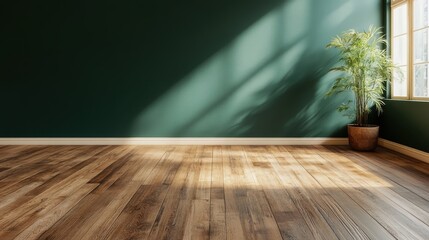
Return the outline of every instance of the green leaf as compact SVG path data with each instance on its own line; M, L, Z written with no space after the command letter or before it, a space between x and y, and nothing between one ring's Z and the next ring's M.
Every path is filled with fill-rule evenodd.
M330 88L325 95L330 96L346 91L351 91L355 96L354 101L342 104L338 107L338 111L346 113L350 116L355 116L357 124L366 124L367 119L373 105L380 114L384 105L383 98L386 82L391 80L393 70L397 69L390 58L386 55L386 51L382 48L386 43L385 37L382 33L381 29L371 26L367 31L359 32L353 29L347 30L340 35L335 37L327 44L326 48L334 48L339 50L340 55L338 64L329 71L341 72L343 75L335 80Z

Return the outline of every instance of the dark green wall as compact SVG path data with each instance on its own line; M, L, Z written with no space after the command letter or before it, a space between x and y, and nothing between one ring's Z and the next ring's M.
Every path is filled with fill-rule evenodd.
M382 138L415 148L424 151L429 152L429 129L428 125L429 121L429 102L393 100L386 100L386 105L380 119L381 128L380 129L380 134Z
M380 137L398 143L424 151L429 152L429 129L428 125L429 121L429 102L396 100L389 99L384 101L386 104L382 113L379 118L380 130ZM385 8L385 21L387 26L386 29L390 30L390 0L387 0ZM386 36L388 36L387 42L390 43L390 31L387 30ZM387 95L390 99L390 85L387 86Z
M326 72L337 60L336 51L323 48L332 37L349 28L365 29L370 25L382 25L383 0L286 0L148 1L111 1L107 0L77 1L17 1L0 2L1 15L0 96L2 107L0 122L0 137L91 137L150 136L261 136L268 137L293 136L312 137L345 136L344 126L349 120L335 111L336 106L348 96L326 99L322 98L334 76Z

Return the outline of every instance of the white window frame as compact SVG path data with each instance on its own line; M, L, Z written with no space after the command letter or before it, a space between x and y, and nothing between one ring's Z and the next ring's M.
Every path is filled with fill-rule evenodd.
M425 29L429 29L429 26L414 30L413 21L414 21L413 12L413 6L414 0L392 0L391 5L391 16L390 20L391 32L391 46L393 45L394 35L393 29L394 19L394 9L405 4L407 4L408 11L407 16L408 24L406 33L408 41L408 58L407 67L408 71L407 78L407 96L394 96L394 85L392 81L391 88L391 99L416 100L420 100L429 101L429 97L418 97L414 96L414 68L416 64L414 64L414 32L420 30ZM391 49L392 60L395 53L393 47ZM429 62L419 62L419 64L429 63Z

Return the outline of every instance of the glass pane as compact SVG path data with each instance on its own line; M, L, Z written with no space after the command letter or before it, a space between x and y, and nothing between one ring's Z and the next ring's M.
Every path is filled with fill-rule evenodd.
M414 97L428 97L428 85L429 87L428 80L428 64L418 64L420 65L415 65L414 76Z
M414 0L413 17L414 15L414 29L417 29L428 26L428 0Z
M393 96L402 97L406 97L408 89L407 90L407 85L408 73L406 65L405 67L401 67L394 71L393 78Z
M422 30L416 31L414 34L414 59L415 63L423 62L427 62L428 60L428 29L424 29Z
M395 65L407 65L408 57L408 39L407 35L401 35L403 36L395 37L394 36L393 43L393 51L392 53L393 57L393 61Z
M407 13L408 9L407 4L403 4L393 9L393 35L395 36L406 33L407 31L407 23L408 25L407 17Z

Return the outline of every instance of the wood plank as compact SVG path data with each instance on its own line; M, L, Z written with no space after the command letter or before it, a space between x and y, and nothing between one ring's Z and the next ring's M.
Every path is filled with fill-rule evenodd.
M227 170L231 172L231 178L229 183L232 187L232 191L226 191L225 199L227 206L237 206L237 210L229 212L227 207L227 221L229 219L228 214L239 218L243 236L246 239L282 239L279 229L275 221L273 214L262 189L255 178L250 164L245 155L242 147L232 146L229 152L229 162L233 168ZM234 205L229 205L227 197L228 195L232 198L230 200ZM232 235L233 231L232 229L226 232ZM229 226L228 221L227 223L227 231ZM239 224L236 218L237 224L236 222L235 225Z
M313 236L306 222L287 191L283 186L274 168L276 164L276 160L267 156L262 152L267 150L262 147L248 147L246 150L247 156L254 166L257 166L262 169L255 170L255 174L259 184L263 186L263 190L266 196L272 210L283 239L312 239Z
M48 146L0 146L0 239L9 239L239 239L427 239L429 228L429 165L381 148L373 153L354 152L343 146Z
M323 163L320 163L318 154L312 154L305 151L295 151L297 156L296 160L307 172L317 180L321 187L318 193L321 199L333 210L334 216L329 217L329 219L337 219L341 221L336 223L335 228L337 231L342 228L337 225L344 225L345 229L352 235L352 238L361 239L394 239L394 237L388 232L362 208L336 184L337 179L331 179L333 174L329 171L323 171ZM340 238L344 239L346 235L345 233L337 233ZM304 153L304 156L299 156L299 152ZM294 152L293 148L290 152Z
M215 240L219 240L226 239L226 220L224 196L224 179L223 166L222 151L221 146L215 146L213 149L212 163L212 167L210 197L210 239Z
M226 233L227 239L246 239L246 234L253 234L250 231L249 223L251 218L246 208L245 203L243 200L248 195L241 180L244 176L242 169L243 168L237 167L236 155L237 155L231 146L222 146L223 169L224 177L224 192L226 227Z
M169 149L166 151L157 151L149 157L147 161L153 164L153 166L142 168L140 168L149 170L147 176L141 172L138 173L133 179L143 183L136 193L113 224L108 235L110 239L121 239L130 238L143 239L147 238L167 193L169 186L166 182L169 175L177 173L178 167L174 164L181 161L180 160L179 152L185 150L182 146L181 148ZM165 172L170 172L169 174L165 174Z
M195 169L194 162L198 159L199 147L194 146L189 148L178 156L178 160L183 162L178 170L170 186L166 197L163 202L155 219L147 239L183 239L183 224L189 215L186 208L184 208L183 199L193 199L193 197L189 197L195 192L191 189L187 189L187 185L192 184L189 178L195 175L194 171L190 176L191 169Z
M30 183L26 182L22 184L24 185L14 184L9 184L18 188L13 191L13 192L0 198L0 209L7 206L12 203L15 202L20 198L26 194L30 191L39 186L43 183L41 182L32 182Z
M99 184L86 184L78 190L72 195L68 198L67 198L46 214L39 218L30 226L23 231L17 236L16 236L15 240L22 240L35 239L39 238L41 234L48 230L51 227L78 203L83 198L95 188Z
M161 238L173 239L171 238L180 239L191 239L190 235L195 231L194 225L196 225L202 230L196 233L205 240L208 236L209 232L209 199L203 199L199 202L197 198L198 186L198 182L201 173L204 154L204 146L197 146L194 158L190 158L190 170L187 175L186 179L184 183L184 188L181 190L179 199L175 199L178 203L174 216L173 225ZM198 214L202 214L202 218L207 217L204 221L196 223L194 219L199 218ZM198 208L205 211L200 213L195 211Z
M137 161L133 157L134 148L123 148L118 152L112 154L114 160L115 156L127 159L127 164L123 166L124 170L121 178L114 182L106 191L101 192L92 192L86 197L68 213L62 218L51 228L40 237L46 238L69 239L67 238L81 239L85 238L92 239L98 239L100 235L106 233L111 225L131 198L139 188L139 183L133 182L131 180L136 172L139 170ZM102 171L94 171L86 179L87 183ZM102 161L106 164L103 166L103 170L113 163ZM69 229L75 229L73 232ZM85 213L83 217L81 213Z
M110 231L107 235L109 239L125 239L129 238L142 239L146 239L149 234L163 202L168 191L168 185L141 185L133 197L115 221L109 231Z
M279 163L274 165L275 166L282 183L287 190L293 201L301 213L312 233L315 239L338 239L337 235L324 217L322 211L318 208L316 202L312 198L312 194L306 188L306 183L300 178L306 172L300 165L296 163L294 158L290 154L286 156L284 151L282 155L287 157L275 156ZM279 151L279 147L274 147Z
M209 146L203 146L202 152L199 158L199 176L196 176L196 180L197 180L195 188L196 188L195 196L191 203L191 209L189 218L185 225L184 235L183 238L186 239L210 239L210 201L212 173L213 147Z
M351 197L375 219L380 223L396 238L403 239L425 239L429 230L428 226L416 219L412 215L393 203L389 199L379 195L370 184L368 185L361 181L355 175L349 174L344 174L344 169L338 169L336 172L331 170L339 167L334 164L331 164L329 169L332 174L338 176L335 180L336 184L345 191ZM334 159L330 157L329 161L334 161ZM357 188L362 190L354 190ZM327 160L329 159L325 158L323 159ZM321 158L319 160L323 162Z
M327 152L323 152L323 156L329 157L335 155L340 157L336 157L341 164L345 164L349 161L353 162L358 167L363 171L354 170L359 173L368 172L370 171L376 173L372 175L371 180L379 182L376 184L381 184L385 186L391 186L391 190L403 198L407 199L411 203L429 213L429 195L424 191L424 187L428 185L423 183L423 189L414 185L397 170L390 168L390 165L379 165L378 161L373 161L368 157L362 156L358 153L343 150L336 147L330 147ZM317 150L321 151L320 146ZM429 165L425 163L428 167Z
M355 175L356 181L363 183L368 187L371 186L371 190L376 193L381 194L398 207L404 210L418 218L422 223L426 223L426 226L429 222L429 214L428 208L429 202L422 202L422 204L418 204L414 203L411 194L405 192L401 193L394 190L390 187L392 182L383 180L379 178L375 175L369 176ZM347 159L344 159L342 166L353 172L364 172L367 170L361 166L356 164L352 161L348 161ZM332 157L328 157L328 159L332 159ZM402 188L402 185L397 187ZM340 168L337 165L336 168Z

